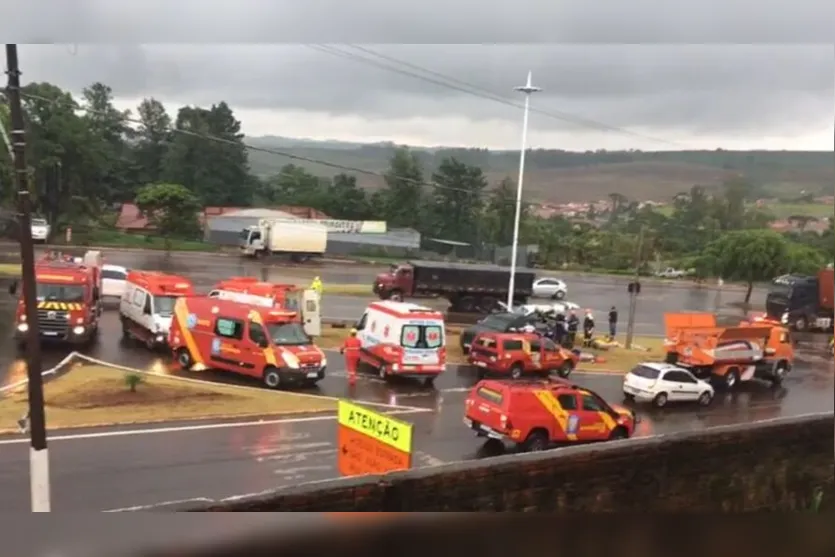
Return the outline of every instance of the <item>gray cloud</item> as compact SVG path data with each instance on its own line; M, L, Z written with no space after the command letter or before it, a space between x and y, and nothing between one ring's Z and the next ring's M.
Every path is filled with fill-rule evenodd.
M780 135L796 133L810 126L832 125L835 82L835 55L831 46L797 45L726 46L672 45L574 45L483 46L477 45L379 45L362 47L392 58L429 69L520 103L512 91L532 69L535 83L545 90L534 97L534 107L546 113L536 116L537 129L576 129L576 125L559 118L561 112L577 115L619 127L643 129L652 134L707 133ZM460 116L474 120L518 120L519 109L497 102L435 83L443 79L344 45L324 47L297 45L185 45L21 46L24 79L52 81L75 92L97 80L111 85L119 98L156 97L201 105L224 100L238 108L317 111L382 119L417 117Z

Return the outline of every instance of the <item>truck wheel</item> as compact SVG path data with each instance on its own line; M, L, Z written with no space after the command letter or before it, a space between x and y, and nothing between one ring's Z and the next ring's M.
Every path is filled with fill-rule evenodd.
M281 377L278 369L272 366L265 368L263 375L263 379L264 385L268 388L272 389L276 389L280 387L281 383Z
M724 387L728 389L733 389L739 383L740 377L739 371L736 367L732 367L734 368L729 369L724 378Z
M176 350L176 359L178 363L184 370L189 371L191 370L193 364L193 360L189 351L187 348L182 347Z
M403 300L403 296L402 292L398 290L393 290L395 291L390 292L388 296L388 299L392 301L398 302L402 302Z
M568 378L572 371L573 371L574 367L573 361L567 360L561 364L557 371L557 375L562 378Z
M783 381L788 370L788 366L785 362L781 361L776 364L771 378L771 382L774 387L777 387L781 385Z
M566 294L565 291L559 290L558 290L553 294L553 299L558 300L560 300L564 299Z
M523 449L532 452L539 452L547 449L549 442L548 435L544 430L536 429L538 430L531 431L523 443Z
M522 377L524 370L523 365L516 363L511 367L510 371L510 375L512 379L519 379Z
M629 437L628 431L624 428L619 426L612 430L612 431L607 439L611 441L624 439L628 439Z
M808 329L808 322L805 316L800 316L794 323L794 327L797 332L806 332Z

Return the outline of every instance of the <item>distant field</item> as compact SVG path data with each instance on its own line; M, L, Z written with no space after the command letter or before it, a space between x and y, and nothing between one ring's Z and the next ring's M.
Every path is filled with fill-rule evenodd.
M796 215L803 215L817 218L832 217L835 211L835 207L831 205L811 203L780 203L776 204L768 205L764 208L779 218L784 219Z

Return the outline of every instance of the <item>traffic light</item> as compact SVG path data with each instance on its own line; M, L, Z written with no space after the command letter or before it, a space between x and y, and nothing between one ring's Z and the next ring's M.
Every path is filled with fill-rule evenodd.
M629 294L640 294L641 290L641 286L640 282L635 281L637 282L630 282L628 285L627 289Z

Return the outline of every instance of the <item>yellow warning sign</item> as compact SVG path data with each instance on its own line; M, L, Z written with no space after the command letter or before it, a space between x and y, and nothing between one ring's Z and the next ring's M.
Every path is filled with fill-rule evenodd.
M373 411L349 402L341 400L338 403L338 424L358 432L405 453L410 454L412 450L412 424L407 423Z

